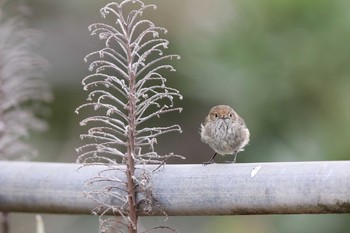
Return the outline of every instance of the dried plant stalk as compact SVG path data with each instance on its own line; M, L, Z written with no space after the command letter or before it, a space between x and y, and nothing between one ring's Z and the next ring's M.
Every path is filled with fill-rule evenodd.
M46 109L41 103L51 101L52 95L47 80L45 80L45 74L48 67L48 62L40 56L34 53L32 47L37 43L39 34L36 30L26 29L23 26L23 21L20 17L7 19L7 20L2 19L3 15L0 8L0 106L0 159L5 160L25 160L30 158L36 154L36 150L24 140L29 137L31 131L41 131L46 129L46 122L38 116Z
M82 82L85 90L89 92L87 102L76 109L77 114L84 108L93 108L93 115L82 120L80 124L88 128L87 132L80 137L88 142L76 150L80 153L77 161L84 164L96 164L105 165L106 169L95 177L91 178L87 183L91 185L107 181L116 183L113 187L94 188L85 194L102 205L96 212L102 212L100 231L102 232L112 228L117 232L123 232L119 228L115 228L115 224L127 227L129 232L137 232L137 211L151 212L153 203L149 181L152 171L147 171L142 165L153 163L160 164L170 157L183 157L172 153L165 155L159 155L155 150L154 146L157 142L156 138L163 134L171 132L181 132L180 125L146 127L144 126L150 119L158 117L165 113L183 110L173 105L173 98L183 99L178 90L166 86L166 79L162 74L163 70L175 71L173 67L165 62L170 59L179 59L179 55L168 55L163 53L169 42L165 39L158 37L162 33L167 33L164 28L155 26L151 21L142 18L143 11L149 8L156 8L156 5L145 5L142 1L132 0L125 0L120 3L110 3L101 9L101 14L105 18L109 15L114 18L115 24L97 23L90 25L89 29L92 35L98 35L100 39L104 41L104 48L86 55L85 61L90 62L89 70L93 73L84 78ZM121 218L111 220L102 216L109 211L118 214ZM115 178L115 172L124 172L127 178L122 181ZM136 178L135 169L142 169L141 176ZM137 210L142 202L144 209Z

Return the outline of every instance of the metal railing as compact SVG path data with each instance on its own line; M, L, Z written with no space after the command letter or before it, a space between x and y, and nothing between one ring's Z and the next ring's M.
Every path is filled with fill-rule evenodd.
M170 215L232 215L261 214L309 214L332 213L350 213L350 161L322 161L315 162L263 163L214 164L206 166L200 165L166 165L156 170L150 180L152 188L153 196L157 204L152 215L162 215L166 213ZM24 212L47 213L76 214L88 214L98 205L92 200L84 197L84 192L90 188L83 185L86 180L97 175L106 166L88 166L78 169L82 165L76 164L24 162L0 162L0 212ZM119 179L124 179L124 174L120 172L115 174ZM152 170L158 167L149 165L147 168ZM110 199L114 204L118 201Z

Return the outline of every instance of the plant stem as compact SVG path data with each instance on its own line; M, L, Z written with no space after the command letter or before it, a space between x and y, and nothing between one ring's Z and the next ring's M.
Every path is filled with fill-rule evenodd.
M133 61L131 54L130 42L128 44L127 53L128 67L129 80L128 113L128 126L129 124L128 133L128 138L127 159L126 163L127 167L126 172L127 179L128 201L128 208L129 208L128 212L130 220L128 225L128 229L129 233L137 233L137 222L138 218L137 213L136 192L135 185L133 177L135 172L135 160L134 162L135 149L136 115L136 102L135 97L136 87L135 89L136 78L135 74L131 69L131 65ZM127 31L127 27L125 27L125 31Z
M4 212L1 212L1 223L2 233L9 233L9 217L8 213Z

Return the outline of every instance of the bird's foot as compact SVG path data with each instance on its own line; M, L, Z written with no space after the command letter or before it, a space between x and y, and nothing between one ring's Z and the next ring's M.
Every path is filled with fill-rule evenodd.
M233 164L237 162L233 161L225 161L224 163L229 164Z
M205 165L213 164L215 162L213 160L209 160L209 161L203 163L202 165L207 166Z

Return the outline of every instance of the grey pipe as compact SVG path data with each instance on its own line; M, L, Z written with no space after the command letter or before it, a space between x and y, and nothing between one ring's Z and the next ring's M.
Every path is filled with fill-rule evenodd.
M350 213L350 161L344 161L330 162L319 162L261 163L234 164L190 165L167 165L157 170L153 175L151 181L153 189L153 195L159 207L155 208L154 215L163 215L162 210L169 215L232 215L255 214L291 214ZM84 197L83 192L88 189L83 185L85 180L94 176L105 167L97 166L90 166L77 170L81 165L75 164L23 162L0 162L0 211L7 212L22 212L76 214L89 214L96 205L94 201ZM123 173L119 173L117 176L124 180Z

